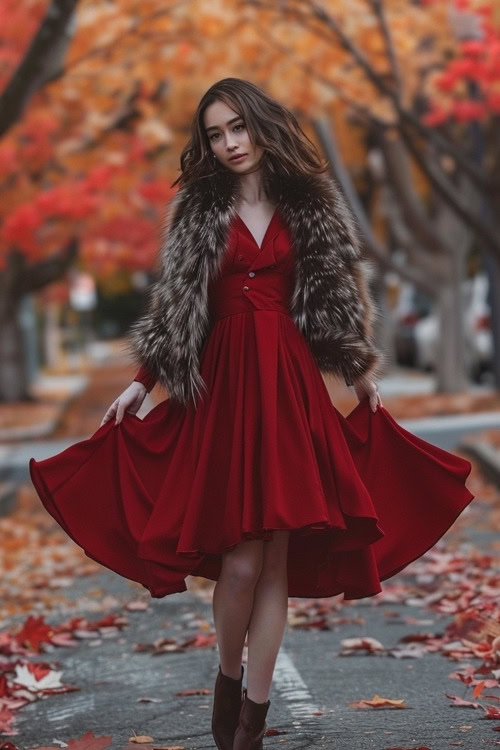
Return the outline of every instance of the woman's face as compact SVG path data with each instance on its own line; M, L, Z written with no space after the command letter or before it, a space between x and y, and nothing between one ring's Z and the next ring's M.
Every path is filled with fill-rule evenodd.
M242 174L253 171L258 167L264 148L251 143L243 118L222 101L215 101L205 109L203 119L206 132L213 152L219 161L226 167L237 173ZM230 157L241 156L242 157L234 160Z

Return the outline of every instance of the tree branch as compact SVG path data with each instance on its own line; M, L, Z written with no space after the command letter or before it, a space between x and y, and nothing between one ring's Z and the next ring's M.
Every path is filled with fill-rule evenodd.
M401 140L392 138L388 139L379 131L375 131L377 142L384 155L384 161L388 174L389 181L394 186L394 194L401 208L406 223L413 233L418 237L421 245L432 252L449 256L453 255L453 247L449 246L434 230L424 210L420 199L413 186L411 179L411 165L406 151Z
M390 98L401 121L413 127L421 137L430 142L442 152L450 154L463 171L484 191L499 190L500 184L498 180L487 175L470 160L464 156L460 147L449 140L436 130L425 126L416 115L403 107L399 101L396 93L386 83L384 79L373 67L368 59L359 48L343 31L333 16L312 0L307 0L307 5L313 17L325 26L335 35L341 47L350 54L369 80L381 94ZM308 16L303 12L282 3L279 12L298 18L303 26L314 32L318 36L331 44L332 38L308 22ZM264 0L244 0L248 5L276 11L276 6Z
M54 80L65 75L74 68L80 64L100 54L108 54L129 36L134 35L142 35L140 30L143 25L163 16L168 15L177 8L186 4L189 0L179 0L179 1L152 13L150 15L137 19L131 26L102 46L92 48L67 64L52 80ZM173 33L169 35L165 32L160 35L162 39L165 43L176 42L180 40L178 33ZM186 33L183 31L182 40L186 41Z
M331 164L333 171L333 175L341 187L348 204L356 218L367 247L376 260L383 268L393 270L401 277L413 283L433 296L437 295L439 287L426 274L421 273L419 269L403 267L394 263L387 251L379 242L374 234L369 220L359 199L357 192L339 151L331 125L322 120L314 119L312 122L324 152Z
M346 95L342 88L329 79L325 77L311 65L305 62L294 59L294 55L293 50L275 39L267 29L263 28L260 31L261 36L269 41L272 45L284 55L293 59L293 64L313 78L334 91L340 100L349 106L359 117L361 121L368 125L374 123L380 126L384 126L384 123L373 115L368 109Z
M329 29L333 31L342 47L350 53L356 62L362 69L370 82L384 95L391 99L401 120L410 125L424 138L430 141L440 150L452 155L456 162L468 175L474 181L484 190L488 190L497 185L498 181L493 182L487 179L483 171L470 160L463 156L461 149L443 136L439 132L424 125L416 115L403 107L396 93L386 83L384 79L374 68L368 59L359 48L344 32L333 16L326 12L322 7L317 5L314 0L309 0L310 6L315 16L326 24Z
M15 282L15 288L13 292L16 297L36 291L44 287L48 284L61 278L64 273L74 262L78 255L79 247L79 243L76 238L72 238L61 251L37 263L28 266L24 268L22 273Z
M43 84L48 70L52 64L54 49L58 47L70 22L78 0L52 0L46 14L25 55L0 96L0 138L19 119L28 100Z
M402 84L401 75L389 26L385 13L383 0L369 0L371 6L374 14L377 17L385 44L388 58L392 71L394 82L394 92L398 102L401 102Z
M399 131L408 149L432 185L462 219L468 225L473 228L495 254L500 257L500 240L497 229L491 224L485 221L483 217L475 214L456 196L456 190L445 175L442 169L436 166L436 160L428 157L418 149L405 127L401 127Z

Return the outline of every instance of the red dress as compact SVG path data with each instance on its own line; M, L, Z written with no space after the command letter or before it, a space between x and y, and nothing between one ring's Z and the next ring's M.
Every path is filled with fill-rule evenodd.
M90 558L149 589L152 598L186 590L185 577L190 574L218 580L223 553L245 539L272 539L273 529L291 529L288 558L289 597L324 597L343 593L345 599L357 599L381 592L380 581L389 578L432 547L474 497L464 483L472 468L468 461L427 442L399 426L383 406L372 412L367 396L345 417L336 409L306 341L290 316L289 305L293 286L294 258L290 235L276 210L260 248L239 215L234 220L220 277L211 283L210 300L214 323L201 358L201 373L209 389L197 405L184 406L167 398L152 409L143 419L126 412L120 426L109 420L90 437L43 461L29 460L31 479L46 509ZM150 389L154 383L143 368L136 377Z

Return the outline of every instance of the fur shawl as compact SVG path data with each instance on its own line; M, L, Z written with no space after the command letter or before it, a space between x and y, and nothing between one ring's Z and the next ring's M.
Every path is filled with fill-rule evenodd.
M295 324L306 339L320 371L344 377L347 386L362 376L376 378L385 362L383 354L373 345L373 323L379 312L369 294L368 281L372 269L371 261L363 261L354 220L334 180L324 175L304 176L266 175L264 179L267 195L278 208L291 236L295 251L295 282L290 311ZM239 197L239 175L223 168L180 189L170 202L161 234L158 277L149 288L146 311L129 329L126 345L135 361L148 369L167 390L170 398L186 405L206 389L199 367L202 354L212 323L209 310L208 285L221 267L227 243L230 224L235 215Z

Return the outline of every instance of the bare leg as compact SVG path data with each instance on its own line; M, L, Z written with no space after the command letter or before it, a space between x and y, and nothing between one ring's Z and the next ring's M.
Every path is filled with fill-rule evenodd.
M289 534L289 530L274 530L272 541L264 541L264 557L262 571L256 585L253 608L248 630L247 694L253 702L260 703L267 701L275 665L287 621L288 601L287 559Z
M251 611L253 605L255 584L262 570L264 540L248 540L241 543L223 555L222 570L213 592L213 613L219 652L221 671L226 676L239 679L241 675L242 654Z

